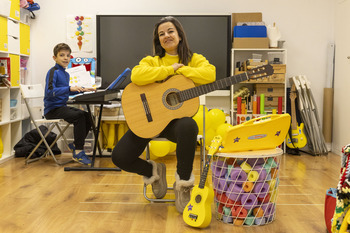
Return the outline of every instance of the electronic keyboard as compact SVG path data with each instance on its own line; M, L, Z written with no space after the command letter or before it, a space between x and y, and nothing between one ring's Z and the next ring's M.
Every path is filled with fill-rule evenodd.
M120 90L114 89L116 90L97 90L97 92L90 93L85 93L81 95L78 95L69 100L70 103L80 103L85 104L83 103L96 104L104 103L106 102L116 100L120 100L120 95L121 97Z

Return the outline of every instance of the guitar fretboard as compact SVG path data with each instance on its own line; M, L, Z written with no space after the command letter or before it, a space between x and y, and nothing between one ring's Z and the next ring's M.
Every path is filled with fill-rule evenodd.
M248 79L247 73L243 73L238 75L228 77L223 79L221 79L212 83L207 84L181 91L177 93L179 97L180 102L184 102L185 101L199 96L213 91L223 89L227 87L246 80Z
M202 189L204 188L206 182L207 176L209 169L209 168L211 157L212 156L208 154L207 156L207 160L204 167L203 171L201 175L200 180L198 187Z

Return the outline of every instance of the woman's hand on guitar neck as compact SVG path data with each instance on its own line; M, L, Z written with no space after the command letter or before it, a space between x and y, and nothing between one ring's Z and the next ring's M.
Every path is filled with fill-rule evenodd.
M174 69L174 73L175 72L181 67L185 65L180 63L179 63L175 63L172 65Z

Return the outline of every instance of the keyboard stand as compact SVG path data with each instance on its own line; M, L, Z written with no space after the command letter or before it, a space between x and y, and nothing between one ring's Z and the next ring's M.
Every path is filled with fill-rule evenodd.
M98 167L94 167L95 160L96 156L96 150L98 146L100 157L100 158L105 157L111 157L109 156L102 156L102 152L99 144L98 143L98 138L101 120L103 108L104 103L105 104L111 104L111 101L71 101L73 102L68 102L68 104L85 104L87 107L88 112L90 116L90 118L93 124L94 141L94 145L92 159L91 166L89 167L64 167L64 171L121 171L121 169L117 167L110 167L112 168L104 167L106 168ZM95 123L93 115L91 111L90 106L92 104L100 104L100 108L99 115L97 121L97 127L95 127Z

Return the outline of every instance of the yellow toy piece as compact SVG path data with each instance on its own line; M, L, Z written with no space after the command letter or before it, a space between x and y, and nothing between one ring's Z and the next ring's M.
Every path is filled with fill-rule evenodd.
M250 172L252 168L248 163L244 161L240 166L244 172L249 173Z
M222 143L223 148L218 151L223 153L228 152L244 151L257 150L272 149L282 144L288 132L290 126L291 118L289 114L272 114L270 115L264 116L250 120L242 124L233 127L228 129L227 134Z
M259 173L256 171L250 171L248 174L248 180L252 182L253 182L257 181L259 177Z

